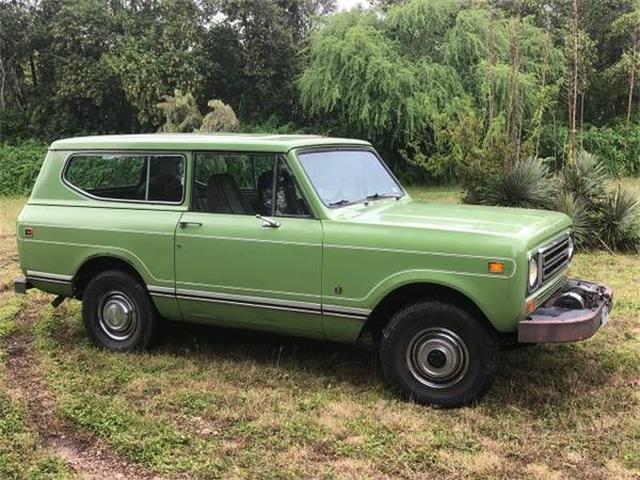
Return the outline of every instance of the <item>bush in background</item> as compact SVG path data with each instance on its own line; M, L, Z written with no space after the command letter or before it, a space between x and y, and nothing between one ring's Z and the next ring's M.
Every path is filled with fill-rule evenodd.
M47 145L41 142L34 140L25 140L27 141L16 143L7 143L0 142L0 196L10 196L27 195L30 193L47 151Z
M531 159L518 161L503 173L490 176L474 189L468 190L465 200L469 203L475 203L489 205L498 205L507 207L530 208L550 208L556 187L553 177L543 159Z
M522 160L494 175L481 178L473 185L467 188L465 202L470 203L510 207L541 208L563 212L572 218L577 246L584 248L605 248L612 251L631 252L640 252L640 203L634 194L621 188L611 191L607 186L610 180L606 167L601 163L595 155L582 151L576 157L575 161L565 166L561 171L552 175L547 161L536 158Z
M577 143L583 150L590 152L598 158L600 163L607 173L618 177L627 176L640 176L640 124L632 123L626 133L624 124L617 122L610 125L600 127L585 125L585 127L577 132ZM557 168L561 168L569 129L565 126L550 124L543 129L540 142L540 155L557 159Z
M175 89L174 96L166 95L162 96L162 102L155 105L161 111L165 118L164 124L160 127L159 132L167 133L186 132L199 132L203 133L224 132L233 132L238 130L239 123L233 109L222 101L215 99L209 100L207 105L210 111L203 117L193 96L190 92L183 93L180 89Z

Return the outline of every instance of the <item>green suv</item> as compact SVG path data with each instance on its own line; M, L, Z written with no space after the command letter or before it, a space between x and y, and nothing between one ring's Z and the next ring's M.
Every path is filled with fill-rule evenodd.
M611 307L612 292L604 286L565 277L573 252L570 218L562 214L546 211L455 205L436 205L412 200L370 144L364 141L316 136L157 134L71 138L52 143L30 198L16 222L22 277L15 280L15 290L22 293L33 287L56 295L54 306L69 296L82 300L82 314L88 335L96 345L117 351L140 350L150 345L161 319L267 331L344 342L359 342L378 346L384 374L392 386L412 401L447 406L464 405L483 396L496 374L498 348L501 344L575 341L590 337L607 320Z

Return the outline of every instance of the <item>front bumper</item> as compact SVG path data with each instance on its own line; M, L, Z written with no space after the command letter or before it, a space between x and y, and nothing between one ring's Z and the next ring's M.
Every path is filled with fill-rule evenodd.
M583 340L594 335L599 328L607 323L613 304L613 293L610 288L590 282L570 278L563 287L540 307L530 314L518 324L518 343L570 342ZM570 300L580 304L580 297L584 308L571 307L565 299L568 294Z

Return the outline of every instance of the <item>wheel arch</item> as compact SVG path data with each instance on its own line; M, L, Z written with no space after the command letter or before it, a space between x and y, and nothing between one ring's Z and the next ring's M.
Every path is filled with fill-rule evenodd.
M100 273L110 270L122 271L131 275L138 280L142 285L147 285L143 277L129 260L119 256L111 254L102 254L100 255L95 255L86 259L80 266L74 275L72 281L73 296L81 300L84 291L90 280Z
M497 331L485 313L469 295L451 286L433 282L410 282L397 287L385 295L376 305L369 316L360 333L360 339L370 336L375 341L379 340L385 327L394 313L404 306L423 300L433 299L458 306L464 309L493 331Z

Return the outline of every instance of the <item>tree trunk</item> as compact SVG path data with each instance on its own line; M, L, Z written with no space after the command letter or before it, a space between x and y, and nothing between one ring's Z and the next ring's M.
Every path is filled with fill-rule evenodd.
M505 167L518 161L520 156L520 134L521 118L519 106L520 97L519 86L520 49L521 19L519 12L515 19L513 44L511 50L511 62L512 70L508 105L506 131L506 139L508 147L508 153L505 157Z
M489 33L487 40L488 46L487 45L488 55L487 80L488 84L487 103L487 114L486 129L489 130L494 114L494 92L493 88L494 78L494 68L496 63L493 32L493 13L491 13Z
M629 83L628 100L625 125L625 130L624 151L626 154L628 147L628 137L629 133L630 121L632 110L633 94L635 85L636 65L636 42L634 41L632 49L632 53L631 64L629 72Z
M536 126L538 130L536 135L535 144L535 158L538 158L539 154L541 131L542 117L544 113L544 106L543 102L546 100L542 94L540 107L541 111L541 116L539 121L539 125ZM548 65L548 56L549 48L544 48L543 52L542 69L541 80L542 90L543 94L546 86L546 77ZM550 24L549 13L546 11L545 22L545 38L550 46L552 43L550 32Z
M0 111L5 111L5 95L6 75L6 71L4 62L2 58L0 58Z
M580 139L580 149L582 150L583 145L583 141L584 119L584 110L585 96L584 92L581 92L580 95L581 100L580 105L581 109L580 114L580 130L581 134Z
M572 30L573 42L573 57L572 74L569 99L569 111L570 133L568 153L568 161L572 163L575 159L576 149L576 120L578 85L579 52L578 27L578 0L573 0Z
M29 55L29 62L32 80L33 86L35 90L38 86L38 82L36 69L34 60L33 55Z

